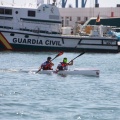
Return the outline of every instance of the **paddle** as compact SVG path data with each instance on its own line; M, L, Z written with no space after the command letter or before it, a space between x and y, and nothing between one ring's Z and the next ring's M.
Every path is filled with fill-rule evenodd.
M71 60L68 64L77 58L84 54L86 52L83 52Z
M63 54L63 52L61 52L55 56L51 61L52 61ZM36 72L37 74L40 70L41 72L41 68Z
M62 52L61 52L55 56L51 61L52 61L56 58L62 55L64 53Z

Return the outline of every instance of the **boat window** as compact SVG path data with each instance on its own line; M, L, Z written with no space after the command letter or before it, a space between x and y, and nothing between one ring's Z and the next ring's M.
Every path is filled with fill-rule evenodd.
M17 14L18 14L18 11L14 12Z
M62 28L64 25L64 17L61 17L62 23Z
M87 21L88 19L88 17L84 17L84 20Z
M77 21L81 21L81 17L77 17Z
M4 9L2 8L0 8L0 14L4 14Z
M69 26L70 17L69 19L69 17L65 17L65 26Z
M10 15L12 15L12 9L5 9L5 14Z
M72 17L70 15L70 21L72 21Z
M35 11L28 11L28 16L33 17L35 17Z
M14 36L14 33L10 33L10 36Z
M62 18L62 28L64 25L64 20Z
M12 15L12 9L8 9L0 8L0 14L3 14Z

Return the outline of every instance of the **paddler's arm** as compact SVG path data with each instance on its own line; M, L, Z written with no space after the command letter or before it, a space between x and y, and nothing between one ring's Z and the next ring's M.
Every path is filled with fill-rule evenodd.
M59 72L59 68L60 64L59 63L55 71L54 72L54 73L58 73Z
M36 73L39 73L37 72L41 71L42 67L41 65Z

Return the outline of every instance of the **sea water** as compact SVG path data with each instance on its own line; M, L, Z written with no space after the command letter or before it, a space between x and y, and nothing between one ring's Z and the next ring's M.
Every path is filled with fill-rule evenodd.
M56 52L0 52L0 120L120 120L120 53L115 54L105 53L106 54L90 53L86 53L74 60L74 65L69 67L69 69L80 68L96 68L100 70L100 77L94 77L79 75L74 75L62 76L55 74L50 75L42 74L34 74L30 71L34 69L38 69L39 67L46 59L49 56L53 58L59 53ZM53 61L54 65L55 70L60 61L61 62L64 57L68 57L68 62L81 53L65 53L58 57Z

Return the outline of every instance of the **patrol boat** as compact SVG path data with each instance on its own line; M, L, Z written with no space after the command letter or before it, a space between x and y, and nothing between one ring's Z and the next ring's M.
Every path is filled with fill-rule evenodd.
M56 6L55 0L52 4L40 4L37 6L33 8L34 7L22 7L3 5L0 6L0 50L22 51L58 51L79 52L83 51L90 52L118 52L120 51L118 39L115 35L111 34L107 34L107 32L103 30L104 28L107 30L104 26L95 26L91 31L89 34L83 32L71 34L71 27L62 27L62 23L61 18L59 11L59 10Z

